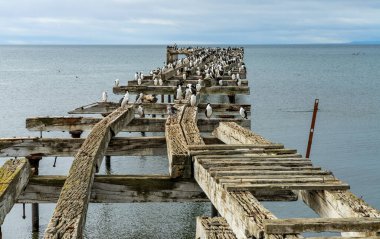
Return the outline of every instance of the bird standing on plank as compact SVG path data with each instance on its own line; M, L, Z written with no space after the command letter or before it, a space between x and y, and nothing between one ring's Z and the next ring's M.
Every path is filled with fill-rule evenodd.
M196 93L192 93L190 99L190 104L192 107L196 106L197 99L196 98Z
M144 95L145 94L141 93L135 97L137 98L136 99L135 104L141 104L143 99Z
M115 87L118 87L119 85L119 79L115 79Z
M163 81L160 77L159 81L159 85L162 86L163 85Z
M130 92L126 91L126 94L125 94L121 103L121 107L123 107L123 108L128 104L129 98L129 93Z
M212 108L209 102L206 107L205 114L208 119L210 119L211 116L213 112L212 113Z
M248 119L247 113L245 109L241 106L240 109L240 115L241 115L243 119Z
M200 91L202 87L202 79L198 79L198 83L196 85L196 91L199 92L200 92Z
M102 94L102 102L107 102L107 98L108 98L107 92L104 91Z
M154 85L157 86L158 82L157 78L154 78Z
M178 85L176 96L177 101L178 100L182 100L183 98L183 94L182 96L183 93L182 92L181 85Z
M139 118L144 118L145 116L143 107L140 105L139 104L138 111L138 115L141 117Z

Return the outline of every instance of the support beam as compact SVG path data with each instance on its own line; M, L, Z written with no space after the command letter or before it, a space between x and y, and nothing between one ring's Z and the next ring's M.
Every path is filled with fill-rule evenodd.
M28 183L31 173L31 169L30 165L26 159L7 160L0 169L0 227L3 223L6 215L9 213L17 199L24 189Z
M231 229L226 220L222 217L197 217L196 220L196 238L199 239L237 239L237 238Z
M31 131L63 131L80 130L87 131L91 130L93 126L101 120L101 118L79 117L38 117L34 118L26 118L26 128ZM135 118L127 125L123 127L122 131L131 132L165 132L165 126L166 118ZM228 122L233 121L242 126L249 128L251 124L251 120L241 119L237 119L212 118L210 119L198 119L197 123L198 127L201 132L211 132L218 126L220 122Z
M227 144L270 144L272 143L261 136L256 134L251 131L240 126L233 122L221 122L218 127L214 130L212 134L216 137L220 139L222 141Z
M290 219L274 219L266 220L264 223L265 232L269 234L290 234L306 232L324 232L328 231L333 232L373 232L380 231L380 218L294 218Z
M173 179L169 176L157 175L96 175L94 179L94 183L91 190L90 203L122 203L145 202L210 202L194 179ZM60 192L66 179L66 176L37 176L31 178L24 192L18 197L18 203L56 203L59 197Z
M29 155L65 157L70 157L75 155L85 140L86 139L56 138L39 138L6 138L0 139L0 157L24 157ZM122 156L126 155L131 156L143 156L166 155L166 139L162 136L150 136L148 137L118 137L112 138L106 151L106 155L111 156Z
M52 217L45 232L44 239L61 238L82 238L83 229L86 221L86 216L89 200L90 202L90 191L92 187L95 172L97 171L106 152L110 139L116 135L126 125L134 118L134 110L130 108L120 108L115 111L96 124L76 155L71 167L69 173L62 190Z

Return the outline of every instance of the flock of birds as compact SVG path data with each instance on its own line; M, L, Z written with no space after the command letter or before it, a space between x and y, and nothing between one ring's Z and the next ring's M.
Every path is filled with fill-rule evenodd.
M215 84L221 86L225 85L223 81L223 75L227 74L235 82L236 86L241 86L242 82L239 73L234 73L230 70L225 70L230 64L237 63L240 72L244 72L246 68L244 62L242 62L243 53L235 54L230 54L233 52L231 48L208 48L193 52L191 56L177 60L172 63L167 64L163 67L149 72L152 81L155 86L163 86L164 83L161 77L160 78L161 73L178 68L176 71L177 78L179 79L175 95L177 100L189 100L191 106L197 106L198 101L197 96L203 87L207 87L204 84L204 80L214 80ZM138 104L137 112L140 117L146 117L141 103L146 102L157 102L155 95L149 95L147 96L141 93L136 96L134 104ZM197 83L187 84L183 93L184 82L193 71L199 77ZM121 107L125 107L129 104L130 96L128 89L120 102ZM141 85L144 78L144 72L135 72L134 79L138 85ZM213 111L210 103L208 103L205 110L205 116L209 119L211 118ZM167 114L172 115L176 114L177 110L172 103L167 106ZM247 111L241 106L239 112L242 118L247 119ZM102 92L102 102L107 102L108 97L107 92ZM120 83L119 79L115 79L115 87L118 87ZM207 62L208 57L212 57L211 62ZM180 67L187 63L188 63L188 66ZM204 63L202 67L200 67L201 63Z

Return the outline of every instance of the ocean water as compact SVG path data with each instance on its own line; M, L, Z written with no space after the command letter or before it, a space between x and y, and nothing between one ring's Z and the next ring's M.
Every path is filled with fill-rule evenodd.
M252 128L256 132L275 142L284 143L287 148L296 148L304 155L307 142L314 99L319 97L320 103L311 155L314 164L333 171L338 178L350 184L352 191L380 210L380 175L378 171L380 167L380 105L380 46L340 45L292 45L288 46L245 46L245 61L247 66L251 95L236 98L238 102L248 102L253 105ZM25 118L35 116L52 116L65 115L70 110L99 100L103 90L109 91L110 100L117 101L119 97L111 94L114 79L119 78L122 85L131 79L136 71L148 71L162 65L165 60L165 46L0 46L0 137L29 136L39 136L37 132L28 132L25 128ZM210 203L137 203L133 204L90 204L85 231L85 238L195 238L195 216L210 215ZM163 157L112 157L112 174L167 174L167 159ZM31 234L31 206L26 204L26 220L22 219L22 205L16 205L8 215L2 227L3 238L42 238L42 233ZM315 213L301 202L285 203L263 203L279 217L316 217ZM58 158L57 167L53 168L53 158L44 158L40 164L40 174L66 174L73 158ZM40 204L40 232L44 231L54 210L54 204ZM43 137L68 137L68 133L48 132ZM106 173L103 166L100 173Z

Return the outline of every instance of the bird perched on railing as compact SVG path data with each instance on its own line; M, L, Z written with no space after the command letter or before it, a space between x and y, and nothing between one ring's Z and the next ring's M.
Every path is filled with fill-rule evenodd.
M161 77L159 80L159 85L162 86L163 85L163 81Z
M202 79L198 79L198 83L196 85L196 91L199 92L200 92L200 91L202 87Z
M155 77L153 81L155 86L157 86L158 82L158 79L156 78Z
M115 87L118 87L119 85L119 79L115 79Z
M144 95L145 94L141 93L135 97L137 98L136 99L135 104L141 104L143 99Z
M178 85L177 88L176 99L178 100L182 100L183 98L181 85Z
M243 119L248 119L247 113L245 109L241 106L240 108L240 112L239 110L241 116L242 116Z
M190 99L190 104L192 107L196 106L197 99L196 98L196 93L192 93Z
M232 80L236 80L236 75L234 74L231 75Z
M139 76L139 73L137 71L134 76L134 80L137 80Z

